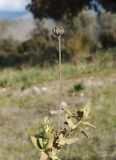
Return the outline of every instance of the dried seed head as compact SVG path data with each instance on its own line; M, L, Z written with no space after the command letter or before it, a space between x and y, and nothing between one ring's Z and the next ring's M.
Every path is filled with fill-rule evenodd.
M64 34L64 30L63 27L59 26L56 26L52 31L55 36L60 37Z

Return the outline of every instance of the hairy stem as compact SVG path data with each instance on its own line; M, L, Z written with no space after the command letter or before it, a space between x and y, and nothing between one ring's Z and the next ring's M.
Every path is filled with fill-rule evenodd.
M62 92L62 74L61 70L62 66L61 65L62 61L60 60L62 60L61 53L61 36L58 37L59 49L59 103L58 108L59 106L58 119L58 132L59 134L60 125L61 111L61 104L62 98L61 100L62 96L61 98L62 94L61 96Z

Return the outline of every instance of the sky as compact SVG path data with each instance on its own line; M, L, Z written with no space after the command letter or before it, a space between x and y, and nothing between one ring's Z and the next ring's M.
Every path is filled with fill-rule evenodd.
M26 11L25 8L25 6L32 0L0 0L0 12L22 12Z
M21 18L19 17L32 18L31 12L30 14L26 9L25 10L26 5L30 3L32 1L30 0L0 0L0 20L8 19L6 20Z

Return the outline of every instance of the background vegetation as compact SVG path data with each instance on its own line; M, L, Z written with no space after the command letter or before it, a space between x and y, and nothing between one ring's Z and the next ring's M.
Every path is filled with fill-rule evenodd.
M68 22L64 20L62 23L66 31L66 32L62 40L63 42L62 50L62 54L63 62L68 62L77 63L78 61L78 57L83 56L86 58L93 60L98 52L107 52L112 52L112 55L115 59L116 33L115 27L116 25L116 14L111 14L113 13L107 12L103 13L98 16L96 16L92 15L90 11L86 11L84 10L77 15L79 16L74 17L73 21L73 25L71 24L67 24ZM26 64L29 66L35 65L46 66L50 64L50 65L57 64L58 54L57 41L51 35L51 31L46 28L43 27L43 21L40 21L36 28L34 30L32 36L32 38L27 40L23 42L22 43L17 40L16 40L11 37L3 39L0 40L0 66L21 66L22 64Z

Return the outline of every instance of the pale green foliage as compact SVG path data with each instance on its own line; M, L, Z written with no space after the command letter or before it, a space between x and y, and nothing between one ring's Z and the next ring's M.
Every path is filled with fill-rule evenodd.
M64 123L64 128L58 132L55 131L53 127L53 123L52 125L47 117L45 117L43 122L40 126L39 128L39 132L36 135L32 136L31 135L31 140L37 150L41 153L40 156L40 160L56 160L60 159L58 157L59 152L62 148L62 146L71 144L76 143L79 139L80 138L73 136L77 133L80 132L84 134L84 135L88 137L88 136L85 131L86 129L86 128L90 127L95 128L95 126L89 123L87 120L89 117L90 106L90 102L89 102L81 109L75 111L77 112L72 113L69 109L63 108L65 116L66 116L66 120Z

